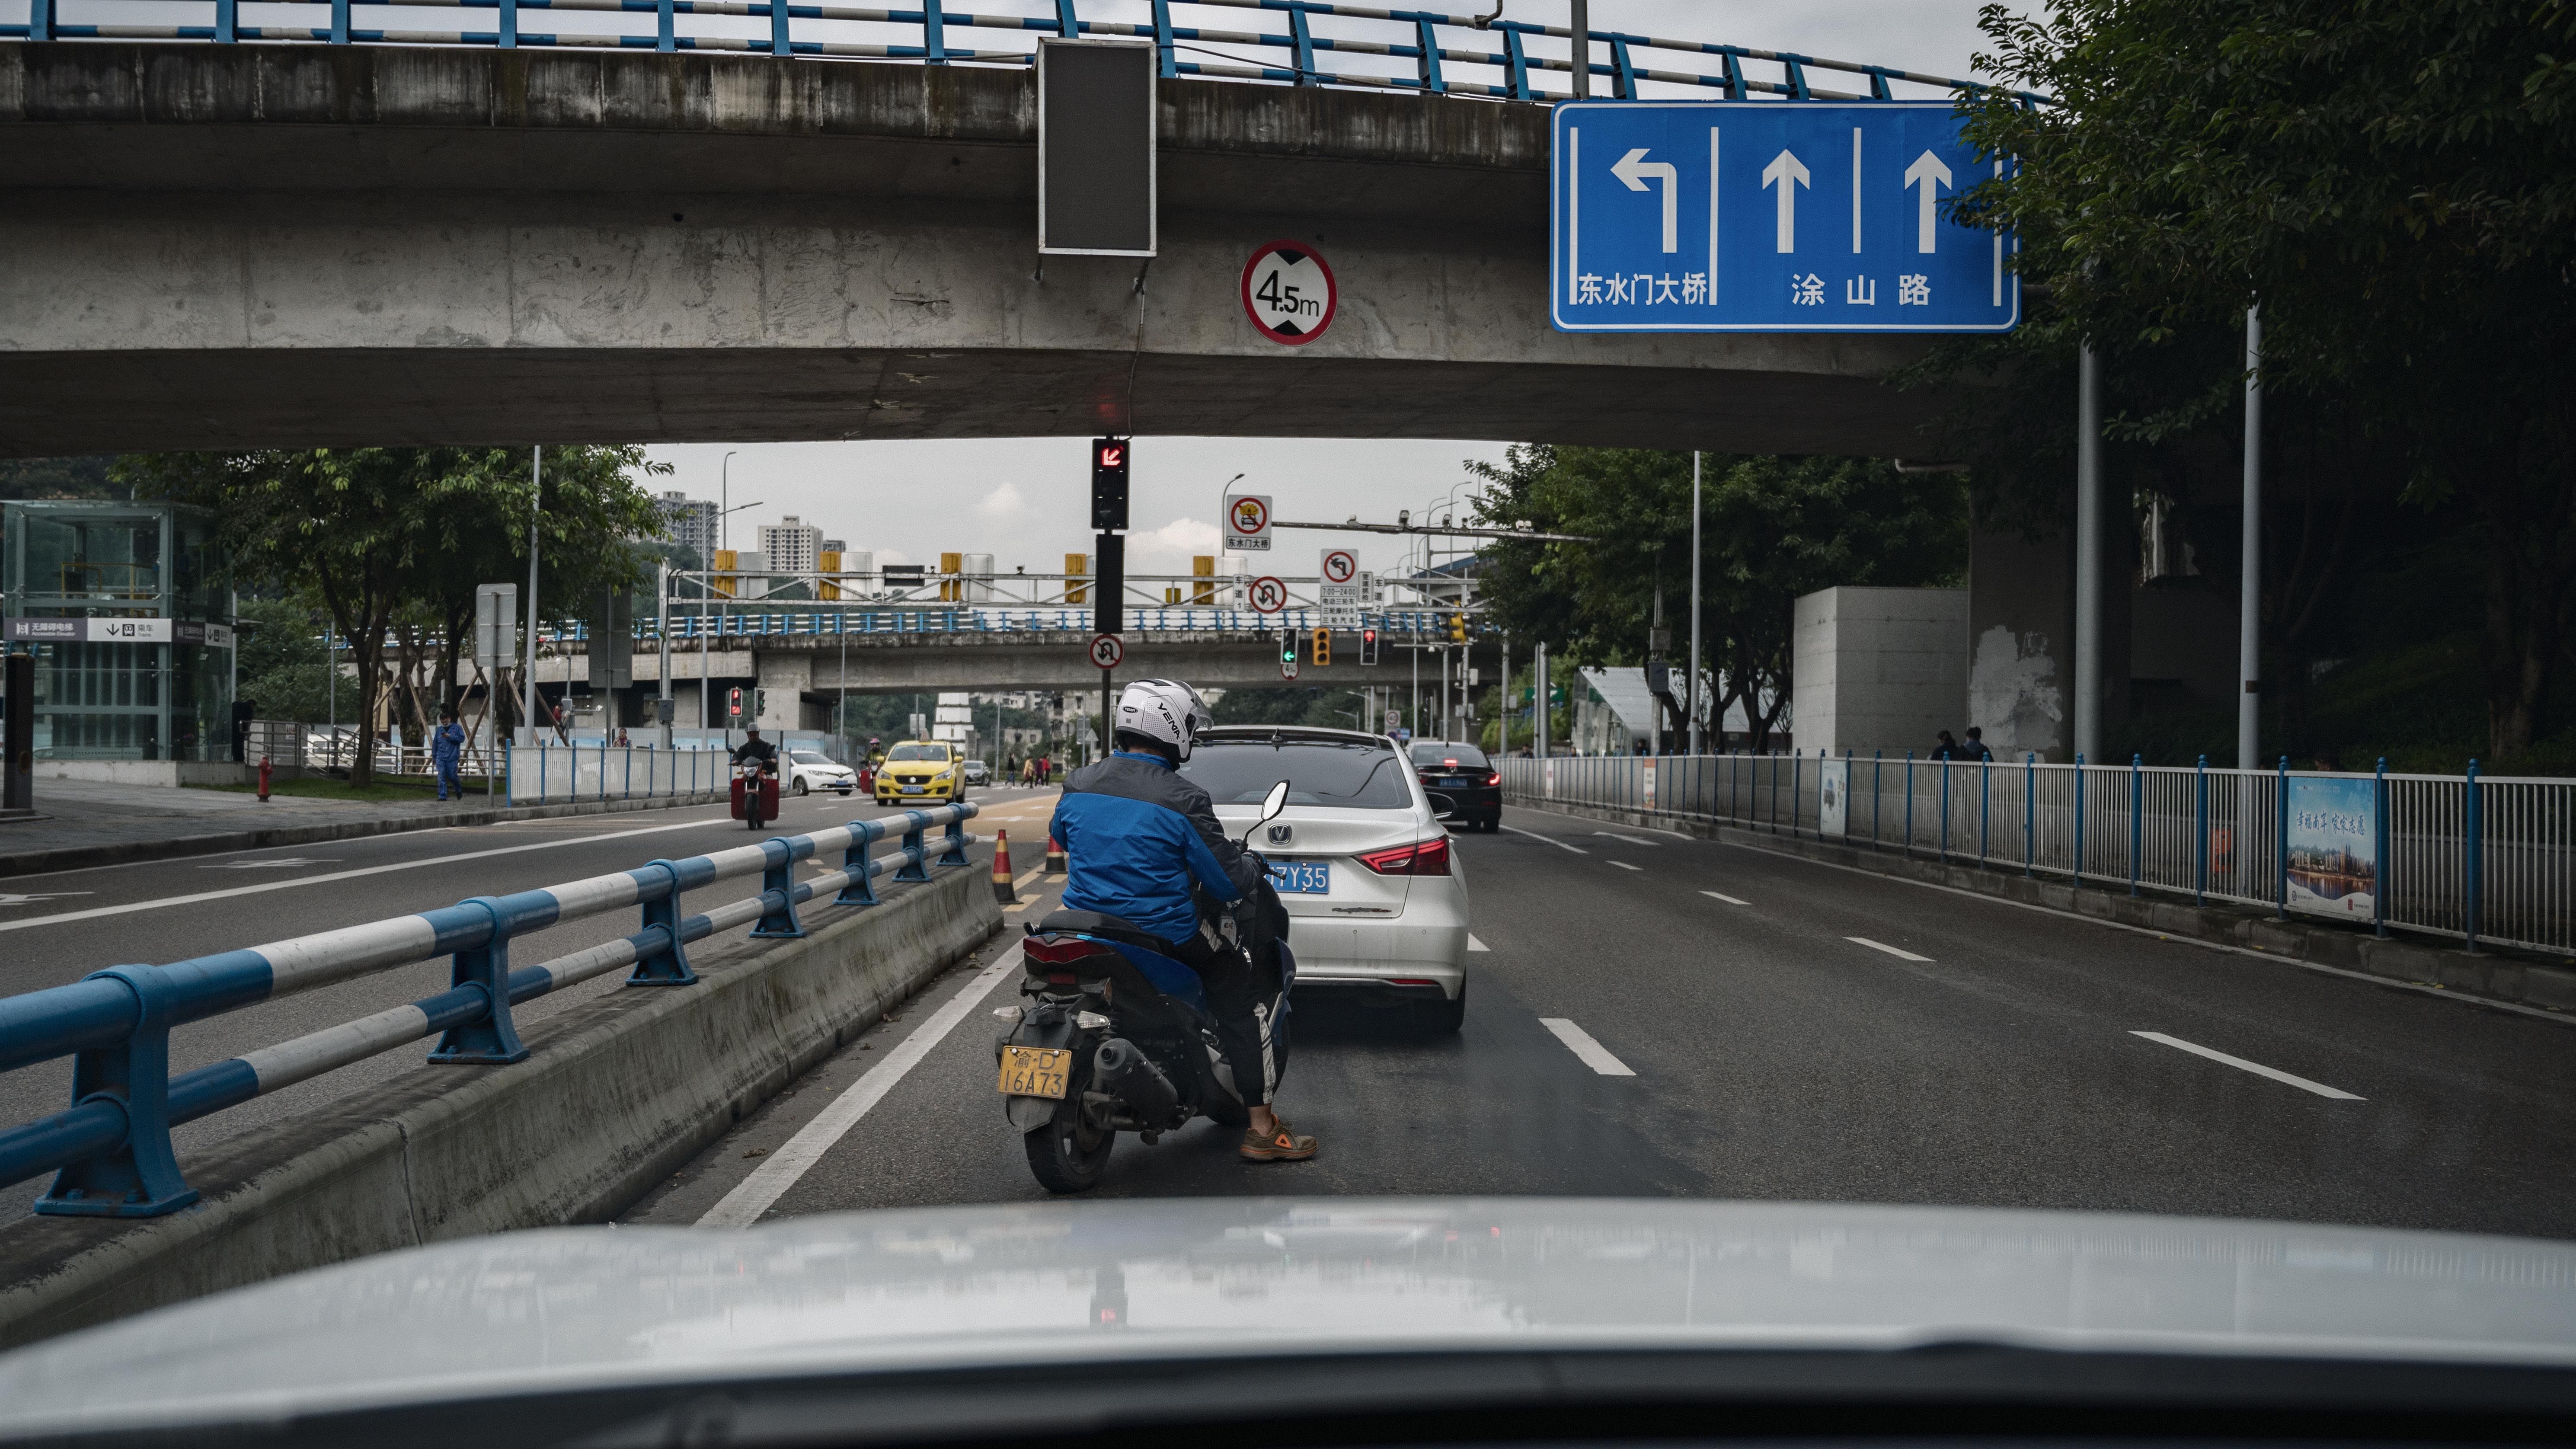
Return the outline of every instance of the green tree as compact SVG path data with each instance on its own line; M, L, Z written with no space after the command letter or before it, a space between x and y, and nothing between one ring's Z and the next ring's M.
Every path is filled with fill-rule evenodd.
M2266 455L2300 446L2302 414L2353 472L2309 489L2329 514L2397 488L2419 509L2465 500L2484 538L2483 667L2491 751L2519 752L2541 731L2552 673L2576 659L2576 95L2576 6L2558 0L2067 0L2027 19L1990 5L1981 21L1997 49L1978 64L2012 84L2051 93L2061 104L2033 109L1996 92L1966 103L1971 138L2018 164L1962 199L1965 219L2019 229L2027 292L2042 301L2024 335L2001 347L1954 349L1947 360L2064 377L2079 339L2101 352L2111 377L2152 384L2114 419L2117 437L2157 445L2229 432L2242 371L2234 342L2246 306L2260 300L2267 407ZM2323 566L2306 575L2307 598L2267 587L2267 615L2277 644L2333 581Z
M527 527L533 513L550 564L542 604L550 617L578 617L586 597L608 582L631 582L638 566L632 539L659 523L648 494L626 474L641 463L636 449L572 448L550 454L541 498L532 491L529 453L514 449L409 448L130 455L117 461L114 480L141 492L216 509L240 574L313 599L349 646L357 677L356 719L374 721L387 683L387 643L403 648L399 623L438 631L446 680L472 622L474 584L525 569ZM352 768L352 783L372 783L373 752L361 750ZM404 648L402 663L417 665L417 651Z
M329 665L324 634L327 624L309 602L301 598L246 596L239 601L238 698L253 703L260 718L312 723L327 718L330 701Z
M62 457L0 460L0 500L110 498L123 490L113 488L108 477L111 458L105 456Z
M1964 487L1953 474L1902 474L1883 460L1712 455L1702 456L1701 540L1703 664L1717 673L1715 710L1742 702L1758 749L1765 747L1789 699L1794 599L1836 585L1956 585L1965 576L1967 512ZM1556 660L1568 666L1626 664L1645 659L1658 592L1678 663L1687 659L1692 455L1648 450L1515 446L1502 465L1470 464L1487 483L1476 504L1486 522L1586 536L1587 543L1502 540L1487 551L1479 587L1515 640L1544 640Z

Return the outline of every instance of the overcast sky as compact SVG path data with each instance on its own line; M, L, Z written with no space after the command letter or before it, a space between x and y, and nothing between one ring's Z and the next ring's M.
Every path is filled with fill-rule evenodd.
M678 471L652 485L714 499L726 453L731 452L730 501L764 505L734 514L730 540L740 549L757 546L756 526L792 513L885 562L934 562L942 551L990 552L1001 571L1055 572L1065 552L1088 548L1086 441L1078 438L1017 439L656 446L649 453ZM1131 573L1187 572L1191 554L1216 553L1219 488L1237 471L1247 475L1240 491L1271 493L1281 519L1394 521L1396 509L1435 507L1463 478L1466 459L1501 459L1502 442L1148 437L1136 447L1129 563ZM1590 0L1592 28L1734 43L1963 77L1981 40L1974 23L1980 0ZM1322 546L1356 546L1365 567L1392 572L1404 562L1402 541L1383 535L1288 533L1262 570L1311 576ZM1564 24L1566 0L1509 0L1509 18Z

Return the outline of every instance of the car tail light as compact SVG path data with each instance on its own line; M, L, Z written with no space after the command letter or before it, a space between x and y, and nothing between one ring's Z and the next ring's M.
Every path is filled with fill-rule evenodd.
M1443 767L1449 769L1454 769L1458 767L1459 761L1453 757L1445 758L1442 762Z
M1484 783L1487 787L1498 786L1501 782L1499 771L1493 771L1488 773Z
M1373 872L1383 875L1445 876L1450 873L1448 840L1445 836L1434 840L1358 855L1359 862Z
M1104 944L1080 937L1039 935L1027 937L1022 944L1024 954L1028 960L1047 966L1067 966L1088 958L1115 954L1113 949Z

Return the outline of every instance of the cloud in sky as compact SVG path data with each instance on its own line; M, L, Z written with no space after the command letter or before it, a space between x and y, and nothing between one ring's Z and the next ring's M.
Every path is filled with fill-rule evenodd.
M986 494L977 505L978 513L987 518L1001 518L1013 516L1025 507L1025 498L1017 486L1009 482L1003 482Z

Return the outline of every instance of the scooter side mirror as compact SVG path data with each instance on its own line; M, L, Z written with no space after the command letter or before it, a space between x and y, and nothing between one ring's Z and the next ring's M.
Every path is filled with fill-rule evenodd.
M1276 782L1265 795L1259 823L1265 824L1283 812L1290 790L1290 781L1283 779Z

